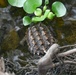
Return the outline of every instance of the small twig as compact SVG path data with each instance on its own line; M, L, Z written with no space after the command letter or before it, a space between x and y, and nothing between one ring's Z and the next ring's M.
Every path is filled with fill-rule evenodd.
M52 65L51 64L51 68L53 68L62 64L71 64L76 65L76 62L67 60L62 62L65 62L60 64L59 62L58 62Z
M20 42L21 45L24 45L24 43L26 40L26 34Z
M67 56L71 54L76 53L76 48L69 50L65 52L60 53L56 56L60 57Z
M72 47L76 46L76 44L72 44L74 45L68 45L59 47L59 49L67 48L68 47Z
M12 62L8 60L4 59L5 62L6 60L6 62L11 64L11 65L15 66L16 65Z
M72 60L74 59L69 58L71 57L65 56L65 59L73 61Z
M29 68L25 66L21 68L20 68L18 72L15 74L18 74L27 68Z

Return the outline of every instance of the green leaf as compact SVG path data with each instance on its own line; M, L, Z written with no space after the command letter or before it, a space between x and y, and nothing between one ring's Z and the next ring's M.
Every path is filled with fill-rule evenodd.
M23 8L26 12L30 14L34 12L36 8L42 5L42 0L28 0L24 3Z
M13 6L19 7L23 7L23 5L26 0L8 0L9 4Z
M30 17L29 16L25 16L23 19L23 23L25 27L26 26L30 24L32 22Z
M47 7L46 4L43 8L43 12L46 11Z
M42 21L47 17L50 11L51 10L46 10L44 14L45 15L43 15L40 17L33 17L32 20L33 22Z
M54 17L56 15L51 12L50 11L47 17L48 19L52 20Z
M37 16L41 16L42 14L42 10L39 8L37 8L34 12L35 15Z
M49 0L45 0L45 5L49 4Z
M58 1L57 1L53 3L52 6L52 10L55 14L57 17L61 17L65 15L66 13L66 8L63 3L62 3Z

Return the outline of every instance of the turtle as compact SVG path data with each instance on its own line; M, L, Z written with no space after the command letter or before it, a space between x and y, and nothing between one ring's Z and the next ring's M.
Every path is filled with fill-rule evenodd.
M29 49L29 51L34 54L39 54L37 55L42 54L46 53L49 48L52 44L56 42L56 40L53 35L51 31L45 24L40 23L29 27L27 31L27 41L26 39Z
M36 55L34 54L40 55L41 54L42 55L46 53L50 46L56 42L55 36L54 38L52 31L49 29L49 27L42 23L38 23L40 24L33 25L29 27L28 28L26 34L26 41L28 46L28 50L33 54Z

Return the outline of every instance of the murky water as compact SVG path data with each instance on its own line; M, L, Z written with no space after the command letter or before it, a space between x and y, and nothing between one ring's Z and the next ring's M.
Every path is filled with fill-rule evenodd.
M14 8L10 6L9 6L5 8L0 8L0 55L4 57L7 61L6 60L7 64L9 61L13 62L13 66L15 67L12 67L13 72L15 68L15 70L16 74L19 75L36 75L38 74L37 70L37 66L38 60L40 57L35 56L31 54L30 53L28 50L27 44L25 42L25 46L21 46L20 43L20 39L21 41L23 37L25 34L25 30L26 32L27 27L24 27L22 22L22 18L25 14L23 10L22 12L22 9ZM68 10L66 15L62 18L57 19L52 22L51 22L48 24L52 23L51 24L54 29L55 33L55 37L57 38L59 44L61 45L72 44L76 43L76 5L75 3L71 4L69 3L67 4L66 5L66 6ZM11 68L6 69L8 70ZM11 41L13 42L8 42Z

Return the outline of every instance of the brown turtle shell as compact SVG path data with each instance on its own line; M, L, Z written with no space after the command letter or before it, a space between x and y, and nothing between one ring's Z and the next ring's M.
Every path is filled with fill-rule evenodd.
M48 28L47 26L41 23L40 24L29 27L27 33L27 41L26 39L30 52L34 54L39 54L37 55L42 54L46 53L46 52L49 48L55 41L55 39L52 34L52 33Z

